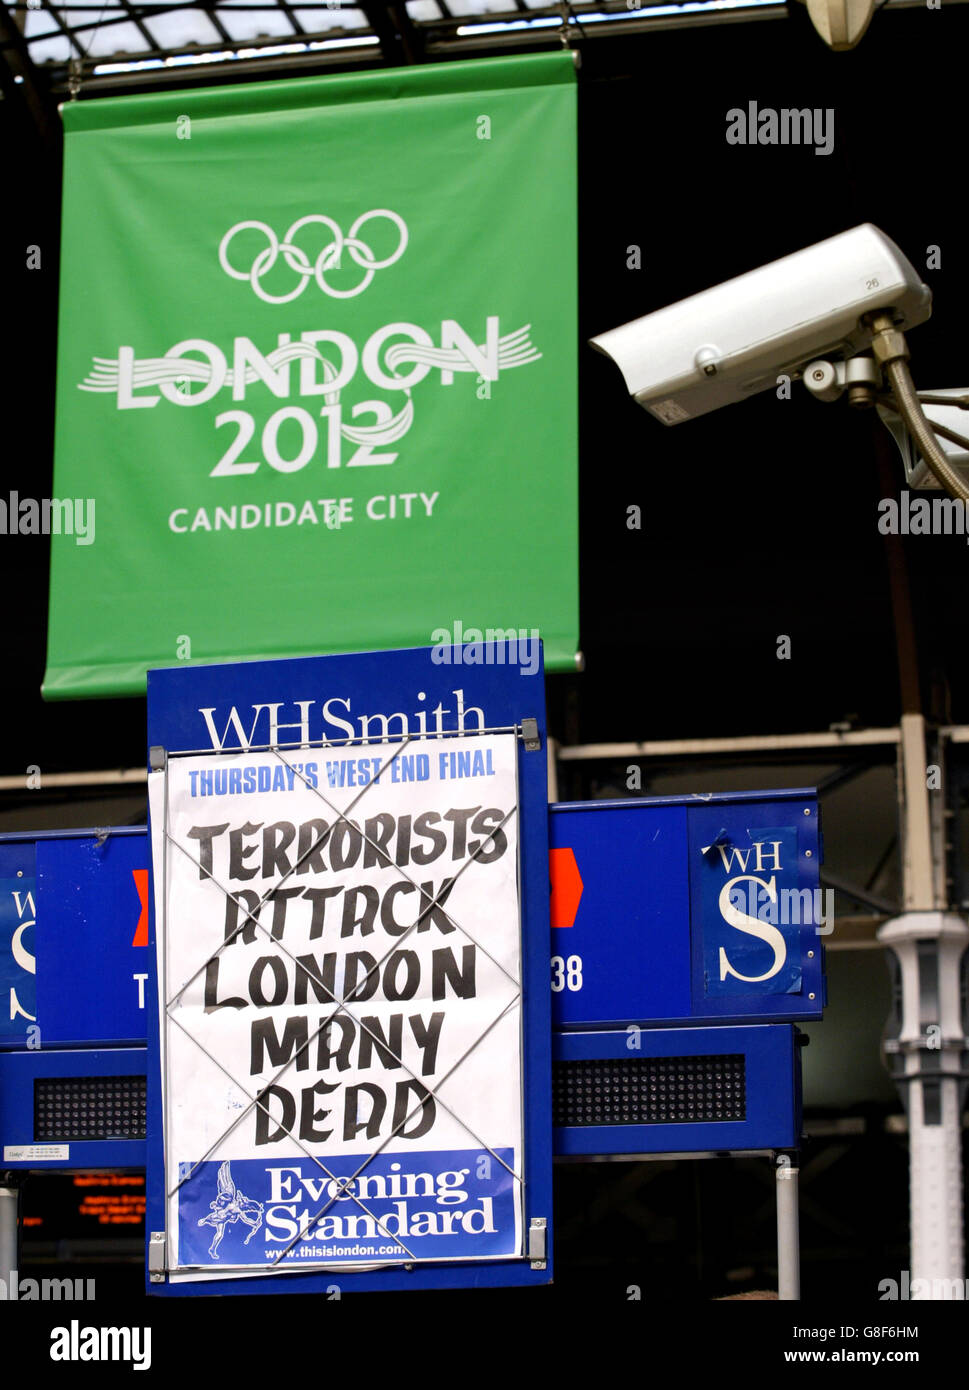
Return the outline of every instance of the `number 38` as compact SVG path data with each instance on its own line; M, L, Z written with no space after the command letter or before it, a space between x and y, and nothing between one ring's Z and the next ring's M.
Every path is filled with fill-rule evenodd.
M576 954L565 958L556 955L551 958L552 975L551 982L551 988L553 992L560 992L564 989L574 992L581 990L583 981L582 972L582 958Z

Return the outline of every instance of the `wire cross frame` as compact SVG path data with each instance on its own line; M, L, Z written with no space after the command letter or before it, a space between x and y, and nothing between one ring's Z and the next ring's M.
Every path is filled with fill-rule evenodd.
M334 805L319 786L310 781L297 766L287 760L278 744L258 751L270 752L325 804L336 818L249 910L201 861L201 847L198 857L170 833L168 770L164 774L163 877L163 931L167 952L168 930L168 887L167 850L171 844L199 870L200 877L211 881L236 909L237 925L164 1003L165 1022L173 1024L227 1077L248 1102L195 1163L180 1165L180 1179L166 1192L165 1221L167 1231L171 1199L255 1107L260 1110L328 1177L332 1194L289 1242L266 1265L277 1268L293 1248L308 1237L337 1200L351 1199L385 1237L409 1257L374 1258L356 1266L341 1260L337 1266L321 1261L307 1262L301 1269L337 1267L341 1269L387 1267L427 1260L413 1252L398 1233L388 1231L355 1190L356 1180L406 1125L431 1100L444 1111L511 1176L518 1188L520 1211L524 1211L525 1178L502 1158L439 1094L441 1088L493 1030L522 1001L521 977L512 974L487 948L442 905L460 876L495 841L495 837L518 811L517 755L515 761L516 788L514 805L482 840L450 879L446 877L433 897L399 865L393 865L385 849L351 821L349 814L414 739L406 733L393 753L343 810ZM424 1083L382 1035L378 1037L349 1006L369 980L433 912L440 914L497 968L512 985L512 995L474 1041L441 1078L436 1078L434 1088ZM263 909L304 862L325 847L337 825L342 822L353 827L367 845L375 849L378 868L394 867L400 879L418 891L419 909L416 917L359 981L355 979L349 997L337 998L324 981L285 945L282 939L258 919ZM174 1014L185 991L219 958L222 952L245 932L254 941L256 931L262 934L304 974L319 1000L324 996L336 1006L331 1012L255 1095L228 1070ZM329 1045L331 1024L343 1014L413 1079L423 1095L349 1177L338 1177L289 1127L273 1116L263 1098L321 1035ZM254 1265L219 1265L220 1273L253 1272ZM471 737L493 733L519 734L517 726L505 729L466 731ZM215 756L242 756L256 749L222 750ZM175 1271L211 1267L180 1262ZM165 1085L166 1131L171 1133L168 1117L169 1087ZM518 936L519 966L521 958L521 921L519 900ZM524 1220L518 1258L524 1258ZM190 750L194 753L213 755L214 750ZM284 745L305 752L304 744ZM345 979L340 991L346 996ZM524 1055L519 1051L520 1067ZM359 740L367 746L371 740Z

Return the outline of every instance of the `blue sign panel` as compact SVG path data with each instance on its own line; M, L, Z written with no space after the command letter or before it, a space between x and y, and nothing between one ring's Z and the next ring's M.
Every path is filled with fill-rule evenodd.
M148 943L148 844L143 827L110 830L45 833L0 839L0 968L4 1005L0 1042L0 1160L9 1169L38 1170L144 1166L145 1158L146 995Z
M113 830L45 833L27 837L4 837L0 844L0 987L3 991L0 1045L33 1049L144 1043L146 1032L146 984L148 977L148 845L143 827L126 827Z
M187 858L171 848L165 888L155 878L150 935L148 1203L146 1233L167 1231L166 1269L149 1292L186 1295L320 1291L339 1273L341 1286L361 1290L538 1284L551 1279L551 1048L548 982L548 831L544 691L541 667L513 665L514 643L174 668L148 674L148 744L166 756L165 814L186 828L164 842L195 847ZM471 856L498 860L504 838L487 800L500 755L513 802L517 778L517 889L522 927L514 1016L503 1006L492 1021L474 990L474 950L443 951L433 1016L380 1015L372 981L380 978L386 1000L411 998L400 982L419 958L399 945L406 927L452 931L435 879L436 919L405 914L409 882L379 893L367 884L323 887L300 875L355 871L362 827L366 847L360 868L448 863L449 885ZM171 927L157 919L169 882L181 883L181 936L204 891L220 891L217 955L198 962L198 1007L187 987L174 992L167 1010L197 1008L189 1021L214 1042L197 1054L199 1067L214 1063L237 1092L246 1137L227 1141L235 1122L195 1152L171 1149L173 1183L166 1184L155 929L169 942ZM514 1093L515 1124L523 1119L523 1161L516 1172L508 1148L477 1143L456 1101L395 1078L394 1120L384 1086L357 1081L353 1069L404 1066L392 1029L431 1058L441 1026L473 1050L511 1016L522 1075L493 1076L470 1099L484 1117ZM226 994L224 978L259 938L255 925L233 936L237 903L259 918L253 885L230 893L225 883L265 877L277 957L258 959ZM347 1011L337 1030L308 1034L313 1050L295 1043L325 1015L331 969L348 970L365 935L371 983L362 995L342 980L343 1002L365 999L368 1017ZM350 803L371 784L369 817L354 830L346 814L326 818L325 800ZM469 1142L432 1147L435 1098L449 1125L462 1124ZM262 1018L267 989L289 1008L288 979L296 980L284 1033ZM452 785L456 799L444 814L424 809L424 787ZM305 931L316 957L287 959L296 931ZM254 1102L239 1077L272 1075ZM478 956L477 974L507 970L485 951ZM264 799L279 795L299 808L289 819ZM183 1069L182 1092L169 1089L170 1104L184 1107L184 1088L198 1083ZM153 782L151 815L161 826L161 792ZM315 1068L322 1076L313 1086L293 1074ZM279 1157L277 1138L306 1154ZM534 1222L546 1233L545 1254L530 1233ZM284 780L259 789L268 766ZM377 960L388 952L395 969L380 975ZM171 1088L175 1049L168 1046L166 1075ZM515 892L515 859L503 866ZM479 892L472 905L488 918ZM192 1118L176 1121L193 1136ZM198 915L199 932L214 919Z
M103 1168L143 1168L145 1164L145 1097L147 1053L146 1048L86 1048L0 1051L0 1160L4 1169L24 1171L77 1170Z
M0 1045L24 1045L37 1036L26 1031L36 1022L36 860L33 842L20 843L0 842Z
M559 804L550 807L553 1020L558 1028L587 1028L626 1023L656 1026L722 1022L806 1020L821 1017L825 1000L822 940L826 928L818 879L821 853L816 792L804 790Z
M799 1147L801 1134L799 1031L790 1024L652 1029L629 1029L560 1033L555 1038L553 1073L555 1153L562 1156L714 1153L792 1149Z

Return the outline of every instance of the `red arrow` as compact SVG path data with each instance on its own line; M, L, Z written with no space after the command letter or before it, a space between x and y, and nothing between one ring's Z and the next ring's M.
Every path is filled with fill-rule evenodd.
M133 947L148 945L148 869L134 869L132 872L141 905L141 909L132 944Z
M568 928L573 926L583 890L583 883L573 849L568 847L551 849L549 854L550 862L549 867L551 887L551 925L555 928Z

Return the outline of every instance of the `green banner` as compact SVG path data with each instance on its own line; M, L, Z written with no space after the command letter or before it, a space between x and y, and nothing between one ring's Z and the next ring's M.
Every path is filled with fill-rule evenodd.
M45 698L142 694L150 666L388 648L540 633L551 670L572 666L578 644L575 84L571 54L555 53L67 104L54 487L51 596Z

